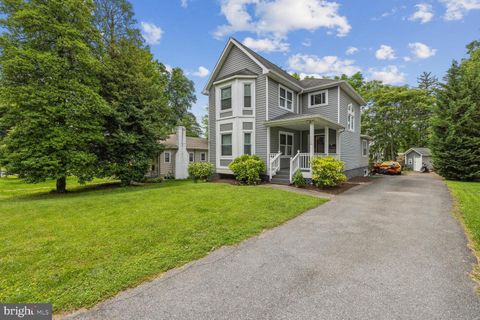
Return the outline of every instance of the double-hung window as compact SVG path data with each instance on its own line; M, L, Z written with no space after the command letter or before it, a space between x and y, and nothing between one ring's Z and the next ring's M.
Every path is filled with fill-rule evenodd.
M293 135L294 134L290 133L281 132L279 135L279 143L280 141L279 147L280 151L283 156L293 156Z
M317 92L310 94L309 95L309 107L314 107L327 105L328 103L328 90L322 90L324 91Z
M368 153L368 144L367 140L362 140L362 155L363 157L367 157Z
M245 85L244 83L244 108L251 108L252 106L252 87L250 83L246 83Z
M206 161L206 153L204 152L203 151L200 155L200 160L203 161L201 162Z
M225 87L221 89L221 110L227 110L232 108L232 88L230 85L229 87Z
M228 134L222 134L221 137L221 156L232 156L232 134L230 133Z
M279 103L280 107L285 109L289 111L293 111L293 92L281 86L280 85L279 92Z
M250 155L252 154L252 134L249 132L245 132L244 135L244 152L242 153Z
M164 155L164 162L166 163L170 163L171 161L171 153L169 152L165 152Z
M355 120L355 113L354 109L353 104L349 104L348 106L347 123L347 130L352 131L352 133L355 129L355 124L354 126Z
M194 152L189 152L189 162L194 162L195 160L195 156Z

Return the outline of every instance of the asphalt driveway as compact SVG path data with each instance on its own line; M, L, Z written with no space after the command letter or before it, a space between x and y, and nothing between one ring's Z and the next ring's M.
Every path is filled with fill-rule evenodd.
M214 252L207 257L167 273L161 278L127 291L89 311L74 315L75 319L480 319L480 299L475 293L475 285L469 277L474 258L466 246L466 239L460 226L450 213L452 204L447 188L434 174L379 178L374 184L351 190L283 225L234 247L223 248Z

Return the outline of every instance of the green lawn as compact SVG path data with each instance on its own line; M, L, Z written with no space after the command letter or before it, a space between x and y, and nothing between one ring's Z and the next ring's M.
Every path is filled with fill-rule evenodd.
M462 219L467 229L474 244L477 255L480 258L480 182L469 182L447 181L448 186L457 201L457 206ZM480 267L477 268L475 275L480 282Z
M114 187L85 190L81 188L65 195L47 193L54 186L53 182L43 184L44 189L36 189L37 185L27 185L16 179L0 179L0 302L52 302L56 312L90 306L122 290L140 283L165 271L205 255L214 248L235 243L278 225L309 209L325 202L326 200L268 188L234 186L216 183L193 183L185 181L174 181L137 187Z

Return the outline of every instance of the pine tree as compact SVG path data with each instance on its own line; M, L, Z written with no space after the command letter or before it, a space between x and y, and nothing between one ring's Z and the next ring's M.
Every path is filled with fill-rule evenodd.
M480 180L480 59L480 47L478 42L474 42L469 45L469 57L460 64L454 60L444 80L445 84L441 85L438 95L438 103L435 109L432 125L433 132L431 145L434 158L434 164L439 174L449 179L460 180Z
M66 176L75 175L82 182L93 178L97 171L98 161L95 151L103 139L103 119L107 108L99 92L99 85L96 76L100 68L99 60L95 54L94 45L100 35L94 27L92 15L94 4L88 0L51 0L11 1L3 0L0 5L3 18L0 22L4 32L0 38L1 44L0 61L2 72L0 80L0 96L2 101L1 126L4 134L0 141L0 163L10 171L21 175L29 182L39 182L50 178L57 179L57 192L66 192Z
M433 95L438 88L438 78L435 76L430 72L422 72L419 77L417 77L418 88L425 91L430 95Z

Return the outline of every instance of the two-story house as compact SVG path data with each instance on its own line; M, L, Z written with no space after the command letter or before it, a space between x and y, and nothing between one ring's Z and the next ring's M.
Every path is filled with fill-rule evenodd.
M258 154L266 163L269 180L288 183L296 169L301 169L306 178L311 177L310 159L314 156L333 156L345 162L345 174L349 177L364 175L368 167L368 137L360 134L360 106L365 104L363 98L345 81L321 79L310 79L298 80L277 66L231 37L217 63L205 88L203 93L209 96L209 159L214 165L218 174L232 174L227 165L235 158L243 154Z

